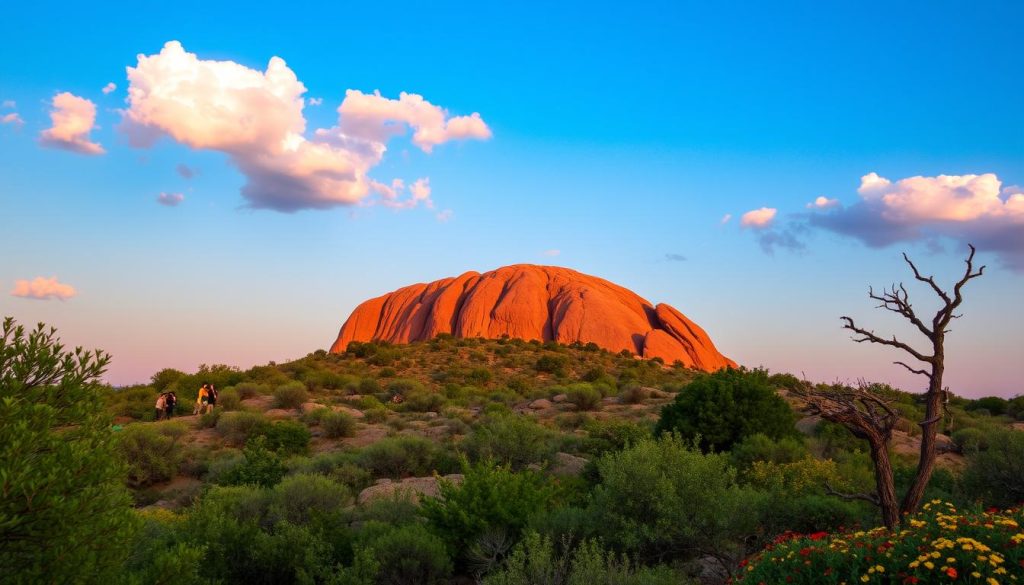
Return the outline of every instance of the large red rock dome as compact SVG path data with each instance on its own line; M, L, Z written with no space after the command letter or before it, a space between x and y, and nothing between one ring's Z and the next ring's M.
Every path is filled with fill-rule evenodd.
M737 365L717 350L705 331L671 306L664 304L653 305L629 290L605 280L564 268L532 265L514 265L483 273L471 272L425 284L415 284L364 302L356 308L342 327L330 351L336 353L344 352L350 342L378 340L399 343L428 340L443 332L461 337L499 338L505 336L530 340L594 343L603 348L617 352L624 350L646 358L660 357L670 364L678 360L688 367L709 371Z

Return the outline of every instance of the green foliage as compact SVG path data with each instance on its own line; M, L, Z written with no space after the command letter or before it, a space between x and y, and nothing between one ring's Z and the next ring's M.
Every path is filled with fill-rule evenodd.
M588 432L588 440L584 446L588 453L599 455L612 450L619 450L645 439L651 438L652 432L650 425L622 420L609 419L605 420L594 420L586 422L583 428Z
M569 364L569 359L566 355L546 354L537 359L534 367L537 372L553 374L558 377L563 377L567 375L567 371Z
M761 494L737 484L735 470L729 466L727 455L701 453L676 435L664 435L657 440L645 440L625 450L607 454L597 463L600 481L593 494L589 509L599 535L610 545L646 560L693 556L713 552L719 555L734 554L738 542L756 531L757 517L750 511L759 509Z
M532 471L514 472L507 466L497 466L487 461L470 465L464 462L462 483L457 485L441 479L438 498L425 498L421 507L432 531L443 539L451 551L465 555L483 534L499 532L515 541L533 515L541 515L556 506L558 492L548 478Z
M747 470L755 461L762 461L782 464L796 462L809 457L810 454L801 436L788 436L775 440L762 433L756 433L745 438L733 446L731 453L732 464L741 470Z
M181 422L155 423L138 423L127 426L118 435L118 450L128 466L127 481L130 486L137 488L172 479L177 473L181 460L181 452L177 444L188 428Z
M241 397L236 388L231 387L218 391L217 407L224 410L238 410L241 404Z
M279 483L285 474L285 467L279 455L274 451L267 448L265 437L254 437L245 447L242 458L230 461L227 469L216 473L210 471L217 483L224 485L253 485L265 487L270 487Z
M265 394L269 394L270 390L268 386L252 382L243 382L234 386L235 391L237 392L241 400L244 400Z
M329 411L324 413L320 418L320 425L323 430L326 437L330 438L349 437L355 435L356 421L352 416L344 412L338 411Z
M445 582L452 571L452 563L444 544L435 537L421 524L406 524L397 527L377 522L369 522L363 528L356 544L356 549L368 552L376 562L377 569L375 577L376 583L383 585L404 585L415 584L432 585Z
M553 431L524 416L512 414L487 416L481 423L474 427L472 433L463 441L461 448L475 461L490 460L503 464L508 464L514 469L521 469L532 463L545 461L551 457L556 450L555 436Z
M745 371L730 368L696 378L679 393L674 402L664 407L655 433L678 432L686 441L699 437L701 449L727 450L746 437L760 432L774 439L796 435L795 416L787 403L776 394L764 370Z
M951 438L953 442L962 453L970 453L988 448L992 437L991 432L985 430L977 427L966 427L953 432Z
M450 456L434 442L418 436L400 436L382 439L362 449L356 456L358 464L370 471L374 477L400 478L415 476L428 476L435 472L444 473L454 468L454 463Z
M1006 413L1009 403L1006 399L999 397L991 396L977 399L972 401L965 406L965 410L972 411L985 410L990 414L996 416L1002 415Z
M599 409L602 403L602 394L589 383L578 383L570 385L566 390L565 393L569 402L576 406L578 410L587 411Z
M219 415L219 419L216 423L217 432L232 446L242 446L252 437L262 433L270 423L261 413L245 412L232 412Z
M53 329L41 325L29 332L9 318L3 320L0 348L0 542L0 569L4 583L18 584L79 582L86 575L97 582L111 580L123 561L136 523L130 508L130 497L123 483L124 469L98 383L110 359L100 351L66 350Z
M682 585L688 582L680 576L665 567L647 568L631 563L628 558L603 549L598 542L592 540L584 541L571 552L560 554L550 538L530 532L511 554L502 570L487 576L483 581L483 585ZM563 548L569 548L563 543Z
M165 368L152 375L151 380L151 385L158 393L166 391L177 382L187 375L182 371L170 368Z
M283 420L261 427L257 434L265 439L265 447L285 455L303 454L307 452L311 436L309 429L301 422L290 420Z
M989 505L1006 506L1024 502L1024 432L1009 430L1000 430L993 433L989 440L987 449L973 452L968 455L968 462L963 474L964 491L972 497Z
M276 407L284 409L292 409L301 407L303 403L309 400L309 395L305 385L300 382L294 381L280 385L273 392Z

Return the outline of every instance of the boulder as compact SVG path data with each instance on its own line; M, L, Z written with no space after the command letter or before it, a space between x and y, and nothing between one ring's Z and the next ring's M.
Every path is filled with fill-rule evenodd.
M552 402L546 399L539 399L532 401L529 405L529 409L540 410L547 409L552 407Z
M429 477L421 477L407 478L396 481L388 479L379 480L376 484L361 491L357 499L359 504L364 504L380 498L392 497L399 494L406 495L413 501L418 503L421 497L435 497L439 495L438 477L434 476ZM443 479L459 485L463 480L463 474L452 474L443 476Z

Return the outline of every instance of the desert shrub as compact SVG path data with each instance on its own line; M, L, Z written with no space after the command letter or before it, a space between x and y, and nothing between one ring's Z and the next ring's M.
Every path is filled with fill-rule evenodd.
M367 363L372 365L381 366L392 366L399 357L398 351L394 349L390 349L379 348L374 354L367 358Z
M736 577L737 583L792 583L797 585L851 583L934 583L959 581L994 584L1012 582L1008 577L1024 566L1024 547L1020 546L1019 527L1024 521L1024 514L1019 510L1008 513L960 513L951 504L933 501L925 505L922 513L906 520L898 532L889 532L883 528L831 535L824 532L780 539L752 558L747 568Z
M382 439L362 449L356 456L357 463L368 470L376 477L400 478L414 476L428 476L435 472L444 473L454 468L454 464L450 457L440 446L426 438L415 436L399 436Z
M270 393L269 388L265 385L260 384L253 382L242 382L233 387L242 401L256 396Z
M645 439L651 438L652 434L651 428L648 424L644 424L623 420L610 419L606 420L587 420L583 426L588 435L588 439L583 446L588 453L595 455L599 455L611 450L619 450Z
M988 448L970 453L967 459L967 466L962 474L965 491L973 499L979 500L988 505L1004 506L1024 503L1024 432L1009 430L996 431L990 438Z
M508 380L507 387L511 390L521 395L528 395L534 388L533 382L528 378L524 376L514 376Z
M962 453L970 453L976 451L988 449L992 433L977 427L967 427L953 432L951 436L952 441Z
M586 540L569 552L567 543L562 543L561 552L550 539L531 531L513 551L501 570L487 576L483 580L483 585L683 585L689 581L666 567L649 568L631 563L628 558L603 549L597 541Z
M413 391L404 396L404 400L401 406L401 410L413 412L438 412L446 405L446 399L443 394L426 389Z
M433 532L443 539L451 551L458 551L463 555L472 549L478 538L487 533L501 532L515 542L532 516L543 514L557 505L558 492L547 477L532 471L514 472L509 466L499 466L489 462L482 462L471 465L463 463L464 480L459 486L444 480L440 481L438 498L424 498L421 508Z
M759 517L762 538L770 539L786 531L815 532L851 525L865 520L873 523L877 517L877 509L868 506L862 502L845 501L837 497L826 495L823 486L827 484L843 492L857 491L839 473L838 467L834 461L814 459L805 453L804 458L783 462L756 460L750 462L743 477L748 484L758 489L764 496L759 509L751 512Z
M747 470L754 462L761 461L783 464L796 462L809 457L810 454L802 437L794 436L788 436L775 440L761 433L757 433L749 436L734 445L731 451L731 461L739 470Z
M199 416L198 424L199 428L215 428L219 422L220 418L224 411L221 409L214 409Z
M311 436L309 429L301 422L289 420L282 420L262 427L259 432L259 436L265 438L265 446L284 455L303 454L307 452Z
M151 385L157 393L167 391L174 384L187 375L182 371L170 368L166 368L154 373L151 377Z
M128 466L127 483L136 488L170 480L177 473L181 459L181 452L176 444L188 430L183 423L174 422L156 424L140 423L127 426L118 436L118 450Z
M571 384L566 390L565 393L569 402L576 406L578 410L587 411L599 409L602 404L602 394L590 384L586 383Z
M865 451L865 443L842 425L823 420L818 423L813 432L815 439L819 446L824 457L835 457L842 452Z
M556 451L555 432L526 417L513 414L487 416L480 424L475 426L469 436L462 442L461 447L474 461L491 460L499 463L511 465L513 469L521 469L530 464L547 460Z
M216 423L217 432L230 444L234 446L243 446L250 437L260 434L270 423L261 413L245 412L232 412L219 415L219 419Z
M727 450L747 436L760 433L774 439L797 435L794 413L786 402L776 394L764 370L745 371L730 368L696 378L677 395L674 402L663 407L655 432L677 432L688 441L699 436L701 449Z
M104 399L110 413L116 416L128 417L136 420L153 421L155 417L155 412L154 404L158 393L148 386L135 386L122 388L112 389L104 393Z
M170 585L200 585L203 581L199 574L200 565L206 547L187 542L180 528L183 518L179 515L164 509L158 508L137 513L142 522L139 532L131 543L131 551L120 573L121 579L113 582L128 585L143 585L151 583L158 583Z
M546 354L537 359L533 368L538 372L552 374L559 377L564 377L567 373L567 369L569 365L569 357L562 355L558 355Z
M28 331L7 317L0 328L0 486L0 580L13 584L80 582L86 576L96 582L113 580L123 561L137 521L130 508L130 496L124 485L124 465L117 453L117 442L111 430L111 420L104 407L99 381L110 359L103 352L65 351L54 329L41 325Z
M385 421L389 417L389 412L386 408L382 407L371 408L364 411L364 420L368 423L380 423Z
M221 409L230 411L239 409L241 402L241 398L235 387L230 387L218 392L217 406Z
M965 406L965 410L970 411L978 411L982 410L986 411L991 415L998 416L1006 413L1008 405L1008 401L1000 397L991 396L977 399L970 402Z
M1020 395L1013 398L1008 401L1006 414L1018 420L1024 420L1024 395Z
M210 481L224 486L243 485L252 485L266 487L270 487L277 484L284 477L286 469L279 455L274 451L267 448L265 437L256 437L249 441L242 453L241 457L233 456L215 461L210 470Z
M641 403L649 397L651 391L647 388L636 384L629 384L620 392L619 397L622 402L626 404L637 404Z
M294 381L278 386L274 391L275 406L278 408L287 409L299 408L309 399L309 395L305 385L300 382Z
M352 503L352 494L346 487L318 474L298 474L283 478L272 489L270 497L272 501L267 508L267 523L272 524L283 521L298 525L310 523L315 516L323 516L338 515L344 508Z
M737 542L756 531L757 517L750 512L759 508L761 496L753 490L737 485L735 470L729 466L727 455L702 453L675 435L664 435L656 440L645 440L622 451L608 453L597 462L600 484L595 488L589 507L599 534L610 545L644 560L693 557L699 552L724 557L735 555Z
M430 585L447 582L447 577L452 573L452 563L444 544L435 537L421 524L407 524L397 527L377 522L369 522L363 528L357 540L356 547L371 554L377 564L376 582L382 585L400 585L417 584Z
M373 395L381 392L381 387L379 382L373 378L364 378L359 381L358 390L359 394L366 395Z
M344 412L338 411L327 411L320 417L320 425L323 430L326 437L330 438L349 437L355 435L356 421L352 416Z

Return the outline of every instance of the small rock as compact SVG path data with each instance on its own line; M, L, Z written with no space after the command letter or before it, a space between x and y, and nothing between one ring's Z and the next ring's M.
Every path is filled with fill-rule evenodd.
M570 475L579 475L583 470L589 461L587 459L562 452L557 452L554 457L551 468L551 473L555 475L569 476Z
M565 394L557 394L559 395L555 395L552 399L555 403L563 403L567 401L569 397Z
M376 484L365 489L359 494L357 501L362 504L378 499L399 494L407 494L412 501L416 503L423 497L435 497L439 495L438 477L433 477L419 477L403 479L399 481L385 480L379 480ZM463 474L449 474L442 478L455 484L460 484L463 480Z
M293 416L293 412L287 410L281 409L270 409L263 414L268 418L273 419L277 419L290 418Z
M537 399L529 404L529 408L536 410L540 410L550 408L552 405L551 401L544 399Z

